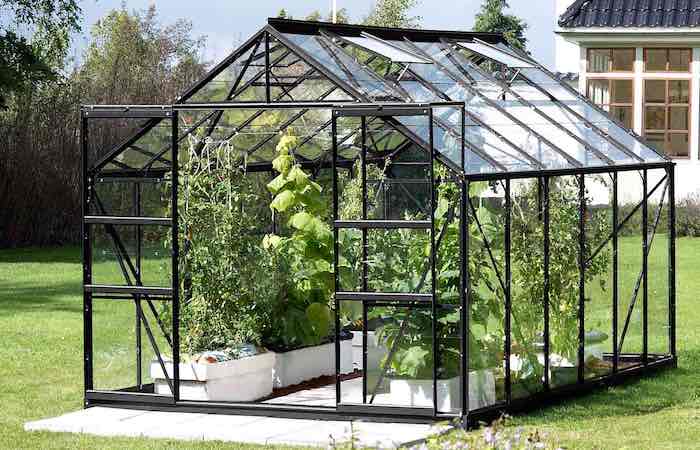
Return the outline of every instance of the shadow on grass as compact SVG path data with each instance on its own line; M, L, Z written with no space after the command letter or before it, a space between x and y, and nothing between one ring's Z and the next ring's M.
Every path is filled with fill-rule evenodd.
M690 403L700 395L700 387L697 382L697 375L700 358L700 350L684 351L678 368L664 370L654 373L647 374L619 385L607 388L602 388L589 394L582 394L582 396L565 398L550 406L517 416L517 421L533 425L540 424L574 423L580 420L587 420L593 417L600 418L643 415L657 412L661 410L685 405Z
M15 315L22 312L39 311L43 313L58 312L69 312L82 313L82 301L80 280L71 280L42 286L35 284L23 282L0 283L0 316Z
M66 247L46 247L48 248L35 247L12 249L4 249L0 250L0 263L68 263L81 264L81 251L79 246L68 246Z

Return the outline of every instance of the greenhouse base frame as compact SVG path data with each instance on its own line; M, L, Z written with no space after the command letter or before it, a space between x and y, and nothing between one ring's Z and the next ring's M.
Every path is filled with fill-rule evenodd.
M501 415L539 408L601 387L621 384L645 374L677 366L676 336L675 225L674 163L670 160L609 166L467 174L450 168L455 165L436 150L433 140L434 109L447 107L459 108L463 126L468 105L464 102L444 100L430 103L368 102L272 102L270 96L271 83L268 68L265 75L266 101L236 102L183 103L187 97L213 79L217 72L216 68L176 103L168 105L85 105L81 109L83 241L84 407L101 406L163 411L228 414L333 420L365 420L385 422L428 422L452 420L471 428ZM169 297L172 307L172 359L179 362L179 322L180 282L177 208L173 208L171 217L109 216L91 213L94 185L98 177L162 178L167 172L172 176L171 203L178 205L178 158L179 136L178 113L189 110L223 111L236 108L270 110L293 109L323 109L332 111L332 161L329 168L333 171L333 210L336 269L338 265L338 230L344 228L421 228L431 230L430 270L435 274L435 177L432 172L434 164L442 163L452 170L461 192L460 208L461 238L460 242L461 284L459 309L461 313L460 413L438 413L436 392L437 364L433 365L433 408L341 404L340 395L339 313L338 300L355 300L363 303L389 301L396 304L417 305L430 297L435 342L436 305L434 283L429 294L358 292L336 292L336 339L336 407L190 401L180 398L180 380L178 364L173 364L172 396L152 394L153 386L141 383L139 366L139 384L116 390L95 390L93 372L93 299L135 300L138 316L144 299L162 300ZM337 172L339 168L337 119L349 116L362 117L362 171L366 170L366 117L380 117L389 123L401 115L422 116L428 120L429 139L421 145L426 151L431 169L430 221L368 221L366 183L364 178L363 217L351 223L338 219ZM466 341L469 324L469 253L469 234L465 231L471 220L468 195L470 184L484 181L500 183L504 187L506 203L505 262L505 340L504 344L505 376L505 400L492 406L469 410L468 378L469 358ZM512 398L510 365L511 347L511 270L510 266L511 180L537 179L542 189L542 208L544 228L544 369L543 390L521 399ZM550 354L548 297L549 281L549 179L559 176L574 176L580 180L578 269L580 274L578 377L576 384L551 388L549 377ZM610 374L584 380L584 317L585 230L585 175L610 174L613 180L613 232L603 244L613 243L613 256L612 329L614 352L603 355L613 363ZM170 287L150 287L138 282L124 286L92 284L92 229L96 226L111 227L115 225L156 225L170 227L173 239L171 259L172 283ZM166 169L102 174L98 171L116 157L120 151L112 151L94 167L88 161L89 121L95 119L126 119L160 119L171 124L172 165ZM648 351L647 286L650 224L648 214L649 197L665 180L668 191L668 354L653 354ZM635 298L641 293L643 351L639 354L622 354L618 349L620 322L618 311L618 234L625 221L641 208L643 212L643 263ZM643 181L642 200L626 218L619 218L617 175L629 171L639 171ZM381 29L323 24L325 28L341 33L370 30L384 36L411 34L406 30ZM272 25L308 31L309 24L292 21L270 21ZM663 179L650 190L648 184L648 170L665 170ZM444 39L444 32L417 32L421 39ZM162 366L163 361L150 328L146 322L145 330ZM481 37L498 41L497 36L461 33L452 38ZM633 368L619 368L620 360L637 363ZM269 29L263 42L268 49L271 36L278 36ZM464 167L465 137L461 135L462 159L459 166ZM133 263L118 257L122 270ZM251 170L271 171L270 166L251 167ZM345 82L326 73L327 77L342 86ZM411 138L404 129L394 123L396 129ZM250 48L254 41L252 37L242 48ZM121 150L133 144L133 140L120 145ZM363 341L366 356L366 330L364 326ZM140 331L137 352L141 355ZM266 51L266 68L271 64Z

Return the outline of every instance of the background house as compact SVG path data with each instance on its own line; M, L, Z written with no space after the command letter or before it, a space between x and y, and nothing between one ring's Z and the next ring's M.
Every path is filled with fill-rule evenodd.
M578 75L578 89L626 125L677 162L677 199L700 191L700 0L555 0L557 23L555 30L555 71Z

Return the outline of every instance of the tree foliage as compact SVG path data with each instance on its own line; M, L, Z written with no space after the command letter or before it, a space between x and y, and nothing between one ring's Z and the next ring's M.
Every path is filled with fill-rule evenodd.
M526 51L527 39L525 35L528 25L523 20L514 15L504 13L504 9L509 8L508 0L485 0L481 7L480 11L476 16L475 22L473 30L479 32L493 32L502 33L510 46Z
M79 30L80 9L76 0L45 0L41 1L19 0L0 0L0 8L3 12L0 29L0 108L6 107L8 96L20 90L28 84L34 84L55 79L62 68L62 62L69 45L69 33Z
M59 73L57 68L65 67L67 60L60 52L53 52L57 61L53 66L57 75L43 83L21 83L12 96L7 98L7 109L0 113L0 247L28 245L53 245L79 242L80 220L80 156L78 105L103 103L146 104L170 102L206 70L199 56L203 41L192 37L191 23L181 21L169 26L161 25L153 7L146 11L129 11L122 9L110 12L92 30L91 43L86 50L80 66L68 73ZM116 145L116 138L108 142Z
M374 4L369 14L363 21L365 25L389 27L410 28L419 28L423 17L411 15L411 10L419 4L419 0L377 0Z

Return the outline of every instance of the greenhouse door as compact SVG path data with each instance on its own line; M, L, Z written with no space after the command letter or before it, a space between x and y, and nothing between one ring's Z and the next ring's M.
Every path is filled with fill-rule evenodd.
M410 127L422 128L428 136L430 108L349 106L335 109L332 116L333 160L333 224L335 265L336 397L338 411L350 413L413 416L435 416L438 409L436 375L438 368L433 362L436 351L434 264L432 154L422 149L416 150L415 141L406 137ZM412 124L402 128L401 123ZM412 256L414 261L403 260Z
M84 374L85 384L85 405L119 402L173 404L178 397L177 368L171 361L178 359L177 310L178 287L177 264L178 253L177 228L177 177L177 113L167 108L132 107L128 108L84 107L82 111L83 249Z

